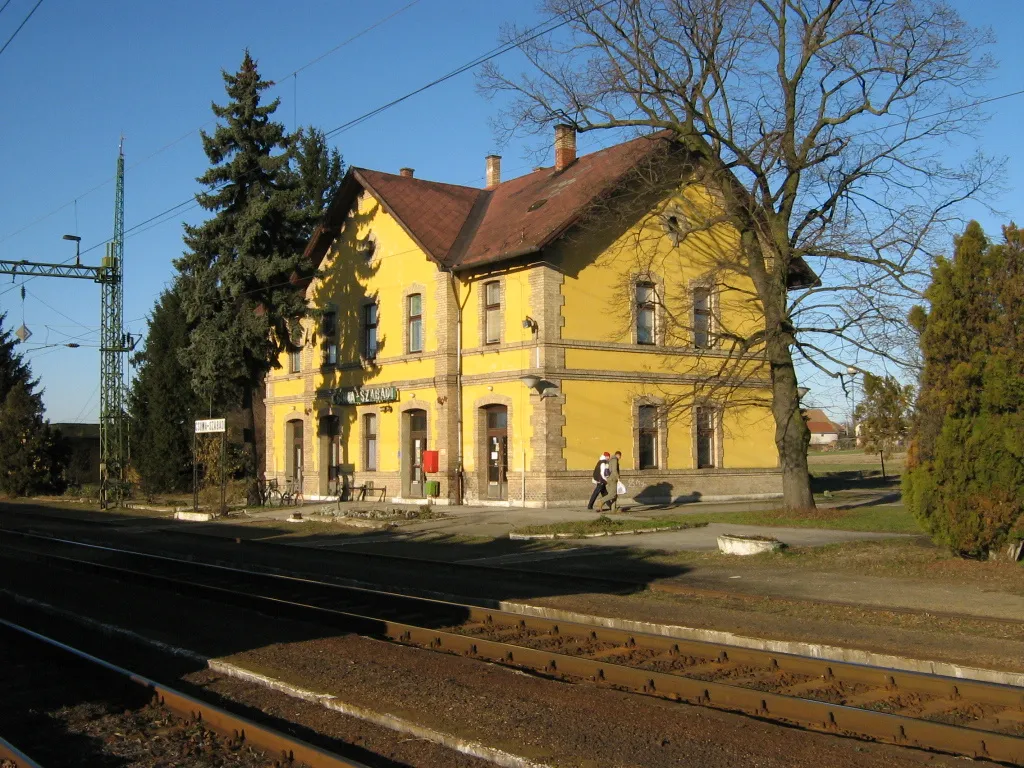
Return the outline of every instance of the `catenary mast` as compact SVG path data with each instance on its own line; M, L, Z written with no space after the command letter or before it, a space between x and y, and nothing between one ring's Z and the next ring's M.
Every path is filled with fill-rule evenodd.
M103 504L121 501L126 491L127 448L125 356L134 346L134 341L123 329L124 201L124 159L122 138L118 154L115 195L114 234L99 267L80 264L77 253L78 236L65 236L76 243L75 265L22 261L0 261L0 274L90 279L101 284L100 376L101 500Z

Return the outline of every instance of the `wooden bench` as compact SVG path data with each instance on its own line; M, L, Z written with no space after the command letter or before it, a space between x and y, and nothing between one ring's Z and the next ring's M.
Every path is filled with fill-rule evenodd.
M378 487L371 481L367 481L360 485L342 488L338 496L339 507L342 500L347 496L352 501L366 501L368 496L372 497L379 494L378 503L384 502L387 492L387 486Z

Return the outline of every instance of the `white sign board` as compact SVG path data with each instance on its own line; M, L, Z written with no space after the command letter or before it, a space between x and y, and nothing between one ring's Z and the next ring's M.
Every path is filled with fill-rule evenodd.
M202 433L213 433L224 432L226 429L224 418L217 419L197 420L195 423L195 431L197 434Z

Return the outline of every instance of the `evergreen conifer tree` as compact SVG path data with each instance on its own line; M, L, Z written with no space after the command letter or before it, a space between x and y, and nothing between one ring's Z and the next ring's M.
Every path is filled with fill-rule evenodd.
M202 133L203 145L212 167L197 180L208 189L196 199L213 216L200 226L185 226L186 253L178 261L182 304L193 332L182 356L198 395L223 414L240 401L244 417L247 475L254 480L258 460L254 408L263 379L290 342L288 330L306 311L301 285L315 267L303 261L304 236L311 228L302 202L317 198L294 168L301 137L286 134L283 126L271 119L280 101L261 104L261 93L273 84L260 78L256 63L246 50L240 70L234 74L223 73L229 103L212 107L219 122L212 134ZM333 165L329 159L325 173L329 178ZM312 131L305 140L317 141ZM249 495L255 498L255 482ZM340 156L335 166L340 174Z
M57 490L62 483L61 474L68 461L68 450L58 434L43 417L42 394L37 390L38 382L32 379L30 371L22 356L16 349L17 342L9 331L3 329L5 315L0 314L0 458L0 493L10 496Z
M132 444L132 464L139 474L143 489L148 493L182 491L190 488L192 477L192 441L193 421L200 410L188 373L178 354L188 345L190 327L185 316L178 290L175 286L161 293L148 322L148 332L144 350L136 355L134 361L139 366L129 397Z
M344 164L340 151L328 147L324 133L312 126L298 132L296 139L296 171L299 177L300 191L300 207L304 219L300 236L303 243L307 241L340 186L344 173Z
M963 235L956 239L953 259L937 261L926 297L931 305L928 311L917 310L911 318L919 327L924 364L904 487L906 503L936 541L966 556L982 556L1000 551L1007 544L1019 555L1019 542L1024 536L1024 234L1013 225L1004 228L1004 243L991 244L978 223L972 221Z

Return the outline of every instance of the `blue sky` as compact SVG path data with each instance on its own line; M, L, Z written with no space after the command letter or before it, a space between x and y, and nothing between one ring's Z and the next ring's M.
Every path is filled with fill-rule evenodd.
M45 0L0 58L2 184L0 188L0 259L58 262L73 256L73 244L60 240L66 232L81 235L83 252L111 237L116 145L123 132L127 165L125 215L128 229L193 196L199 189L194 179L208 167L195 128L212 127L210 101L225 102L221 69L236 70L248 46L266 78L280 81L271 94L283 100L277 116L288 126L313 124L327 131L493 48L502 22L530 25L542 19L532 3L509 0L390 0L362 4L308 0L284 4L235 0L159 3L100 0L91 3ZM473 75L466 73L332 139L348 163L393 172L410 165L419 177L482 186L485 156L497 149L488 121L498 107L477 94ZM27 346L98 342L99 287L89 282L42 278L28 281L23 305L18 281L0 275L0 312L6 312L9 328L24 322L35 334ZM140 228L126 238L125 319L132 333L145 333L145 315L172 274L171 261L181 253L181 221L199 222L199 211L192 209ZM29 356L34 373L41 379L48 416L53 421L95 421L98 417L98 349L54 346L34 349ZM1021 0L953 1L973 24L993 26L999 39L994 52L1002 64L989 89L993 96L1022 88L1024 25ZM1023 221L1024 154L1019 151L1019 128L1024 122L1024 96L997 102L981 139L990 153L1015 154L1007 168L1007 192L993 202L1005 213ZM38 0L13 0L0 15L0 45L11 35ZM505 179L520 174L537 163L524 144L503 147ZM391 13L395 16L290 79L288 75ZM1003 219L978 208L970 212L995 234ZM101 246L83 255L83 263L97 264L103 252ZM581 137L580 152L595 149L601 138ZM515 69L515 53L502 58L503 65Z

